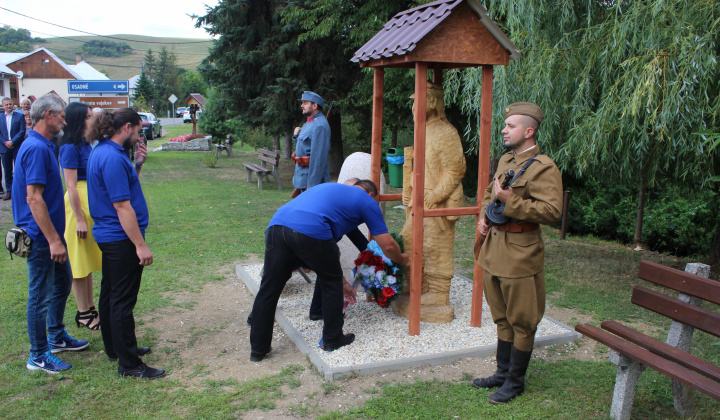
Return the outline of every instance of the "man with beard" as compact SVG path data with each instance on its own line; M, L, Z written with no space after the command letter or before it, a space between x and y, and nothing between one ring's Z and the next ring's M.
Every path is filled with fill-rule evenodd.
M65 215L62 183L51 140L62 132L65 122L64 104L56 94L47 94L37 100L30 111L35 127L19 149L12 195L12 207L13 217L17 226L24 229L32 240L31 251L27 261L29 281L29 292L27 310L27 323L31 348L26 367L30 370L40 370L52 374L71 369L71 365L53 355L63 351L79 351L88 347L88 341L75 339L66 332L63 320L67 299L71 290L72 276L64 239Z
M301 97L301 107L303 115L307 118L307 122L301 127L295 127L293 140L296 141L296 150L293 156L295 167L293 182L295 189L293 197L303 191L316 185L330 181L328 158L330 146L330 128L327 120L322 111L325 101L317 94L306 90Z
M99 304L102 336L106 353L110 361L119 360L118 374L123 377L154 379L165 375L165 370L148 367L139 357L151 352L150 347L137 347L133 310L136 304L144 267L152 264L153 256L144 239L149 220L149 211L137 176L146 158L146 147L141 142L135 155L135 168L124 150L132 148L143 134L141 117L131 108L121 108L112 113L104 112L94 117L86 132L85 139L101 139L90 156L87 171L88 196L90 212L94 222L93 235L102 253L102 270L103 274Z

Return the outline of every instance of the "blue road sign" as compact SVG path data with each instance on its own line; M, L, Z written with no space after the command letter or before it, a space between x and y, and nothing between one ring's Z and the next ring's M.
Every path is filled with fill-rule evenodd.
M95 93L129 93L129 85L128 80L68 80L68 94Z

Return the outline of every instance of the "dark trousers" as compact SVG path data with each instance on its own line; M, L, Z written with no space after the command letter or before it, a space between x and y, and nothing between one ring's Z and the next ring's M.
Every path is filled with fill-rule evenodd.
M5 189L8 193L12 191L13 173L14 164L13 166L14 159L14 155L12 149L8 149L7 152L0 154L0 157L4 171Z
M123 369L131 369L140 365L141 361L137 353L137 344L133 311L136 304L142 276L143 268L139 263L134 244L128 240L98 244L102 254L102 278L99 302L99 310L102 336L107 357L117 357L119 361L119 367Z
M322 311L324 320L323 333L323 342L331 346L339 342L343 335L342 329L344 324L342 313L343 300L342 293L342 271L339 259L339 250L334 240L321 240L310 237L283 226L270 226L266 232L266 241L264 271L259 290L253 305L250 338L252 355L264 355L270 351L275 313L278 301L286 283L291 276L293 270L300 262L315 272L322 291Z
M310 308L309 313L312 316L322 315L322 293L320 283L316 281ZM355 245L359 252L366 250L369 242L363 233L357 227L346 234L347 238Z

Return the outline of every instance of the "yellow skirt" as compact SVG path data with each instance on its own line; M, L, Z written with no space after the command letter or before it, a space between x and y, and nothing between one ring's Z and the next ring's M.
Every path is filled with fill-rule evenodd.
M73 275L73 278L83 278L95 271L101 271L102 267L102 254L92 234L93 221L89 211L87 185L86 181L82 180L77 182L77 189L81 202L81 206L87 226L88 231L85 239L79 238L76 231L77 225L76 218L71 207L68 192L65 193L65 214L66 218L65 233L64 237L67 243L68 255Z

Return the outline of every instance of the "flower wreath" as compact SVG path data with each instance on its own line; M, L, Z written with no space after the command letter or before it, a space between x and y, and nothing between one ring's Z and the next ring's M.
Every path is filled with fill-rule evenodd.
M404 275L404 271L403 267L397 265L383 254L382 250L376 241L372 240L368 245L367 250L361 252L355 261L354 278L354 284L360 283L365 290L365 293L371 297L382 307L387 307L399 296L403 289ZM401 236L397 236L393 233L393 237L399 245L402 253L404 246Z

